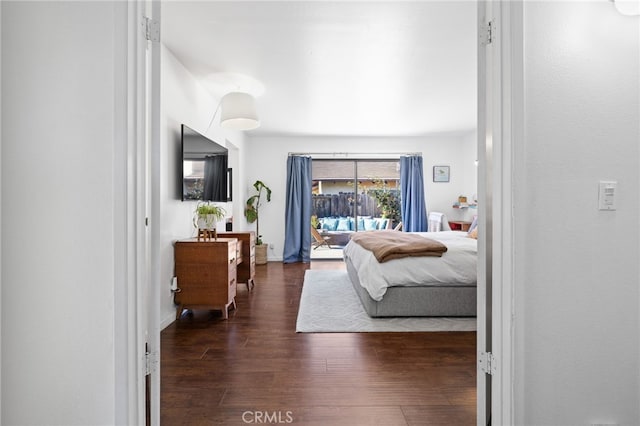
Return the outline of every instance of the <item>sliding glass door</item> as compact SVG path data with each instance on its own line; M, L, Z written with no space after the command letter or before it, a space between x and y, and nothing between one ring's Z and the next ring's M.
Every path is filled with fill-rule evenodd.
M322 257L320 251L334 250L332 257L341 257L341 249L349 240L350 233L366 230L391 228L400 221L399 160L395 159L382 160L336 159L329 160L314 159L312 165L312 224L329 244L315 247L312 251L312 258Z

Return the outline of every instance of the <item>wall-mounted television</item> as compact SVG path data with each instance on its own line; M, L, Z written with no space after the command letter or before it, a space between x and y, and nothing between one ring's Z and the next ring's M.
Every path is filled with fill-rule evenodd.
M182 172L181 176L182 192L182 200L198 200L220 202L232 201L231 170L228 166L228 150L224 147L185 125L181 124L182 159Z

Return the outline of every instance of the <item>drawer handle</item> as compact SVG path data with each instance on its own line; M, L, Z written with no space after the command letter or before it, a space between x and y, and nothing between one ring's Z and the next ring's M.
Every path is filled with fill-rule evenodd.
M235 263L235 258L233 258L229 260L229 262L231 265L234 261Z

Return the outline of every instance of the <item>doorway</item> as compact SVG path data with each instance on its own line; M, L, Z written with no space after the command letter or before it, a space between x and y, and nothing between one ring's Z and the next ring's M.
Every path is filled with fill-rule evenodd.
M359 176L354 173L355 174L351 177L353 185L351 191L354 195L359 194L362 190L363 189L358 186ZM350 216L354 218L354 228L357 229L358 227L358 222L357 220L358 216L367 216L361 213L359 215L357 208L356 209L348 212L346 216ZM356 206L358 205L356 202Z

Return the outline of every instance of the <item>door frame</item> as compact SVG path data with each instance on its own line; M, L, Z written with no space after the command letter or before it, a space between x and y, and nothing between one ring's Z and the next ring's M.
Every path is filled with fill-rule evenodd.
M115 424L136 424L144 424L144 370L145 352L139 343L140 325L138 316L139 308L139 281L138 272L140 267L138 202L139 197L137 178L137 147L143 131L140 127L138 114L141 109L139 103L139 79L138 58L141 53L140 29L138 19L139 6L136 2L127 3L114 3L115 23L115 35L114 74L116 81L115 103L118 107L115 124L116 142L114 146L114 233L114 377Z
M145 71L147 87L146 93L147 133L145 156L147 165L146 170L146 192L147 230L147 268L148 284L145 303L146 307L146 341L150 361L148 371L148 413L147 424L154 425L160 425L160 343L161 321L160 306L161 302L160 285L161 258L160 249L161 187L161 130L161 51L160 36L161 2L157 0L145 0L146 8L146 16L152 19L158 32L151 40L146 43L147 51Z
M159 20L160 3L155 0L145 0L137 2L115 2L114 74L116 81L115 102L118 106L115 125L114 158L114 184L116 196L114 200L114 275L115 283L114 306L114 378L115 424L131 425L159 424L160 405L159 390L159 290L156 285L158 268L154 268L159 258L153 244L160 228L149 218L158 216L159 208L154 204L159 198L153 196L159 181L154 175L158 173L160 113L160 44L147 41L145 15Z
M514 333L516 308L514 301L514 271L516 251L515 218L515 190L516 166L523 160L516 157L513 147L523 142L524 117L523 0L484 0L479 2L478 11L479 32L478 53L478 112L479 196L484 206L479 211L479 219L485 216L479 226L484 228L485 234L479 233L479 289L482 280L486 283L486 293L479 294L478 331L478 353L491 352L493 356L490 376L478 370L478 425L507 425L515 423L514 401L515 339ZM486 310L486 316L482 316L480 309Z
M480 364L484 353L491 351L491 320L492 308L491 304L492 268L492 233L490 227L492 223L492 179L490 174L492 170L492 154L491 134L493 130L492 115L493 88L492 71L492 56L493 46L486 44L486 34L487 22L491 20L491 5L489 1L479 1L477 12L477 94L478 118L477 122L478 188L478 241L477 306L477 342L476 346L478 363L476 396L477 402L477 426L485 426L491 424L491 377L483 372Z

